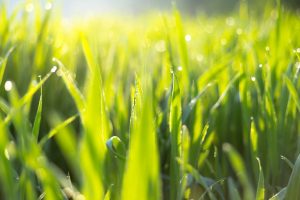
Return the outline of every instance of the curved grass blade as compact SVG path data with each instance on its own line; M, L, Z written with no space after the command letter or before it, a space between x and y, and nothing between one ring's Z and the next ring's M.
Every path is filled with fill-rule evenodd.
M119 137L115 136L114 136L110 138L106 143L107 148L116 156L120 159L125 160L126 158L126 149L125 145Z
M11 120L12 118L19 109L30 101L34 95L43 85L49 78L53 73L52 69L37 85L31 85L26 93L16 104L10 111L6 117L4 121L5 124L8 124Z
M79 115L77 114L75 115L74 115L70 117L58 125L53 129L45 136L42 138L40 142L39 141L40 146L42 146L50 139L54 136L62 129L74 121Z
M203 96L207 89L213 85L210 83L208 84L199 92L197 96L192 99L186 107L183 112L182 122L185 123L188 118L189 115L194 108L199 99Z
M297 108L299 111L300 113L300 98L296 88L295 87L290 79L286 76L284 76L284 80L291 95L295 103Z
M285 199L288 200L300 199L300 189L299 191L300 185L300 155L299 155L294 166L292 173L290 177L288 185L287 184Z
M0 87L3 80L3 77L5 72L5 68L6 70L8 58L15 48L16 47L13 47L9 49L5 56L1 61L0 59Z
M244 74L242 73L238 73L229 83L226 87L224 91L221 95L217 101L211 109L211 112L215 111L221 104L226 95L231 87L238 81L242 79L244 76Z
M37 142L38 140L40 128L41 119L42 115L42 100L43 96L42 91L42 86L40 90L41 92L38 105L37 111L36 113L34 122L32 132L32 133L35 138Z
M147 82L147 77L144 77L145 82L142 86L143 89L141 94L136 96L136 103L134 107L135 111L133 111L134 115L131 128L128 157L125 170L123 182L122 192L121 196L123 200L138 200L142 199L147 200L154 200L161 199L159 165L158 151L155 127L153 108L152 86Z
M251 200L254 199L254 194L253 189L250 182L248 178L247 172L241 157L231 145L226 143L226 144L223 145L223 150L225 151L229 158L230 162L236 173L244 189L244 195L243 199L247 200Z
M182 194L180 194L181 189L180 182L182 175L182 171L181 167L177 161L176 160L177 158L181 158L181 136L182 118L181 97L180 93L179 84L177 79L174 73L173 72L172 89L172 93L171 97L169 125L170 129L171 147L171 152L170 171L171 193L171 199L175 199L174 200L182 198Z
M257 159L259 167L259 178L256 194L256 200L264 200L265 198L265 194L264 179L263 171L261 165L260 160L258 157Z
M70 74L70 73L66 68L61 61L56 58L53 58L53 62L54 60L58 65L64 82L69 92L74 100L78 110L80 113L81 115L85 108L85 102L84 98L82 94L76 85L75 82Z

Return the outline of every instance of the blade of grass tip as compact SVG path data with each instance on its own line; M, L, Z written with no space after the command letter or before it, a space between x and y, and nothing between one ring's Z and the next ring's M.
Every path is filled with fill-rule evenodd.
M281 155L280 158L287 163L287 164L292 170L294 167L294 166L292 162L287 158L285 156Z
M297 108L299 111L300 113L300 98L298 94L297 90L290 79L286 76L284 76L284 80L291 95L295 103Z
M258 157L257 159L259 167L259 178L256 194L256 200L264 200L265 198L265 194L264 179L263 171L261 165L260 160Z
M54 136L62 129L73 122L79 115L80 114L75 114L77 115L74 115L66 119L66 120L59 124L53 129L45 136L43 137L39 143L40 146L42 146L50 139Z
M245 77L244 73L238 73L229 83L226 87L224 91L219 98L212 108L211 107L211 112L215 111L221 104L223 100L232 86L238 81Z
M85 102L84 98L82 94L76 85L75 82L70 74L70 73L66 68L61 61L56 58L52 58L54 59L52 60L58 64L61 75L66 86L73 99L74 100L78 110L80 113L81 115L85 108Z
M178 158L176 159L179 164L183 165L184 169L188 172L195 178L196 182L200 184L205 190L208 194L210 199L212 200L216 200L217 199L212 190L212 189L205 179L205 177L201 176L198 171L193 166L188 163L186 163L181 159Z
M13 47L11 47L8 51L5 56L1 61L0 59L0 87L1 85L5 71L5 70L7 66L8 57L9 57L15 48L15 46Z
M21 98L17 104L9 113L6 117L4 121L5 124L7 125L10 121L16 112L17 111L23 106L31 100L33 96L42 86L49 78L54 72L55 67L53 68L52 68L50 72L37 84L30 87L29 88L25 95Z
M300 185L300 153L299 155L294 166L293 170L288 183L285 198L287 200L291 200L300 199L300 189L299 191Z
M183 112L182 122L185 123L188 118L189 115L194 108L198 100L203 96L207 89L211 87L213 85L210 83L208 84L199 92L197 96L192 99L186 107Z
M91 73L95 75L96 77L97 82L99 82L99 87L102 87L101 79L101 75L100 68L93 53L87 40L84 36L81 36L81 41L83 49L86 59L88 65L87 65Z
M279 192L269 199L270 200L285 200L286 190L287 190L285 186L284 188L279 191Z
M231 179L233 178L229 178L228 181L229 198L229 199L236 200L241 200L241 198L239 194L238 189L235 184L233 180Z
M116 136L114 136L110 138L106 143L107 148L116 156L120 159L123 160L127 159L126 158L126 149L125 145L122 140L118 137Z
M104 197L104 200L111 200L112 199L111 195L112 191L114 185L112 184L111 184L108 189Z
M138 95L136 101L134 114L136 115L132 122L131 133L129 144L129 148L128 157L125 170L122 189L121 199L126 200L128 199L133 200L145 199L146 200L154 200L161 199L159 165L158 151L153 108L152 84L151 86L149 81L147 81L147 75L141 79L146 82L142 86L142 91L141 95Z
M171 199L181 199L180 188L180 182L182 174L180 165L179 164L176 160L176 158L181 157L181 149L180 145L181 139L182 116L181 103L181 98L179 86L178 81L174 73L173 72L172 91L170 109L170 116L169 120L171 144L171 158L170 162L171 195Z
M248 178L247 172L241 157L240 156L236 150L229 144L227 143L223 145L223 150L225 151L229 158L229 160L241 183L243 187L244 191L244 195L243 199L247 200L249 199L250 200L254 199L254 194L253 189L250 182Z
M33 126L32 133L36 140L37 142L38 140L39 133L40 129L40 126L42 114L42 97L43 99L42 86L40 90L41 91L40 94L41 92L40 96L37 110L35 117L34 123Z

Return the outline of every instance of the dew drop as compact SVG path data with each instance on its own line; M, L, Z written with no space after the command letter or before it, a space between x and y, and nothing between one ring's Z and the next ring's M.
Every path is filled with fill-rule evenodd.
M254 83L256 80L257 79L253 76L252 75L251 79Z
M55 73L57 70L57 66L53 66L51 70L51 73Z
M52 9L52 3L51 2L47 2L45 6L45 9L48 10Z
M161 52L165 52L166 50L166 46L165 41L162 40L158 42L155 44L155 47L156 51Z
M259 64L258 67L261 68L263 67L263 64Z
M192 99L191 102L191 104L195 104L196 103L196 99Z
M270 47L268 46L266 46L265 49L268 53L270 51Z
M10 156L8 150L6 148L4 152L6 158L8 159L6 160L10 160Z
M185 34L185 38L186 42L190 42L192 38L191 39L191 35L187 34L186 36Z
M240 28L239 27L236 31L237 36L238 35L241 35L243 32L244 31Z
M229 26L234 26L235 24L235 19L232 17L228 17L226 20L226 24Z
M182 71L183 67L182 69L182 66L178 66L177 69L178 71Z
M13 85L12 81L6 81L4 87L5 91L11 91L13 86Z

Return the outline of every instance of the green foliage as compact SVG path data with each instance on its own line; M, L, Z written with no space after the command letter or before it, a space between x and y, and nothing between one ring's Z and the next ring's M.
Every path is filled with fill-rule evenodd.
M131 199L299 199L300 109L300 83L298 78L300 69L300 23L299 16L284 9L278 0L276 8L267 7L258 17L250 12L245 1L241 2L240 9L229 17L206 17L201 15L189 19L175 10L160 17L151 14L135 18L124 15L122 19L114 16L69 21L63 20L51 8L51 2L43 4L38 1L27 1L8 11L6 3L1 3L0 12L0 199Z

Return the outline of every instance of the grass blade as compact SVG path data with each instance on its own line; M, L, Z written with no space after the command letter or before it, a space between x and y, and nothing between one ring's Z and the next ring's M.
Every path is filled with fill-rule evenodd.
M287 184L285 199L288 200L300 199L300 189L299 191L300 185L300 155L299 155L294 166L292 173L290 177L288 185Z
M173 74L172 89L172 93L171 97L169 125L170 129L171 147L171 156L170 171L171 193L171 199L180 199L182 198L180 193L181 189L180 182L182 175L182 170L179 164L176 160L177 158L181 158L181 136L182 118L181 97L179 88L179 84L175 74Z
M37 142L39 136L40 126L42 114L42 97L43 99L42 90L42 86L41 88L41 92L38 105L37 111L36 113L34 122L32 132L33 135L36 139Z

